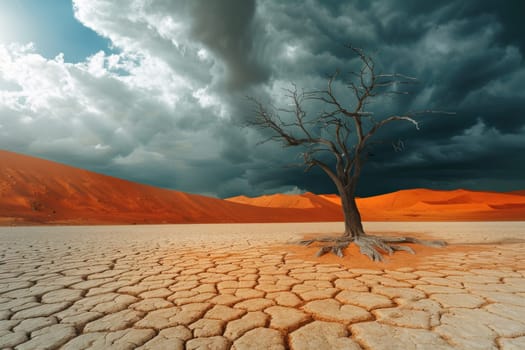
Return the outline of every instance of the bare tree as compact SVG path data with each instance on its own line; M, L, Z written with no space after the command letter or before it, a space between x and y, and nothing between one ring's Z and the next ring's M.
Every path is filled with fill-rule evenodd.
M430 113L444 113L432 110L427 110L387 116L378 120L366 107L374 98L381 95L409 94L399 87L416 82L414 78L397 73L387 74L377 74L373 59L360 49L348 46L359 58L361 65L360 71L351 73L351 80L345 84L354 100L350 106L337 96L334 85L338 78L337 72L329 78L326 90L300 91L295 87L284 90L290 103L288 108L278 108L266 105L254 98L250 98L255 108L255 117L252 124L263 129L269 129L272 135L269 139L280 141L286 146L302 146L303 150L302 157L307 171L314 167L320 167L335 184L340 196L344 216L345 230L342 236L336 238L328 237L302 241L305 246L315 242L323 243L317 256L330 252L342 257L344 249L352 242L358 246L361 252L374 261L382 261L381 251L391 254L401 250L415 253L410 247L397 244L400 243L415 243L436 246L446 245L444 241L423 241L408 237L384 237L368 235L364 231L360 214L355 200L356 188L366 154L366 147L375 133L388 124L399 121L409 122L419 129L418 123L414 118L417 114ZM325 109L312 116L306 111L305 104L310 102L320 102ZM335 157L332 162L326 160L325 152Z

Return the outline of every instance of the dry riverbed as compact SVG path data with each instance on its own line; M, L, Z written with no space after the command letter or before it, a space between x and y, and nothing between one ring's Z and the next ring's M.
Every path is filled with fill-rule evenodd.
M416 255L400 252L380 263L370 263L351 247L343 259L332 256L314 257L315 247L297 247L286 243L314 234L333 234L342 230L341 223L182 225L146 226L37 227L0 227L0 349L230 349L525 349L525 222L441 223L365 223L365 228L372 233L398 234L447 240L451 245L442 249L415 247Z

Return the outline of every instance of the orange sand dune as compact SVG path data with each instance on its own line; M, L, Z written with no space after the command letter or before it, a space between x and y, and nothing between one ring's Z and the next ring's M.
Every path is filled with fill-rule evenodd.
M514 194L463 190L442 191L423 189L413 189L405 190L383 195L359 199L358 205L367 216L371 215L380 220L413 220L462 221L525 220L525 197Z
M393 193L365 198L358 198L357 203L364 220L371 221L461 221L525 220L525 197L517 193L506 193L471 191L465 190L441 191L425 189L413 189L398 191ZM339 198L335 195L316 195L309 193L297 195L276 195L253 198L243 197L234 197L227 200L264 207L285 208L290 208L299 203L304 206L309 202L311 207L322 208L326 210L335 210L336 205L340 209Z
M291 195L278 194L253 198L242 196L224 200L153 187L95 173L50 161L0 150L0 224L83 224L178 223L265 222L295 222L340 221L342 217L339 197L333 194L317 195L310 193ZM466 190L444 191L412 189L357 200L364 221L470 221L525 220L525 191L503 193L470 191Z
M288 209L263 208L229 202L224 200L153 187L95 173L50 161L0 150L0 224L30 223L41 224L95 224L192 223L249 222L293 222L338 221L343 217L339 211L318 210L313 208L301 209L292 208Z
M252 198L244 196L239 196L226 199L231 202L233 202L261 207L280 208L291 208L310 209L315 208L319 209L340 210L340 200L338 196L334 195L318 195L308 192L303 194L297 195L280 194L268 195Z

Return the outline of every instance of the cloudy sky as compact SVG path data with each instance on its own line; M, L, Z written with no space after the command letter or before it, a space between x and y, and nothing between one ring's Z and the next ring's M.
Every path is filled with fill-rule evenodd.
M270 143L257 145L266 135L245 125L254 115L246 96L254 96L269 104L286 105L281 92L293 83L304 89L324 88L327 76L338 70L344 73L355 67L356 59L344 44L359 46L374 57L379 71L401 73L417 77L420 83L410 88L412 94L375 102L376 119L391 113L427 108L454 111L457 115L419 116L420 130L402 122L383 132L375 139L359 185L359 194L363 196L416 187L440 189L464 188L502 191L525 189L525 21L525 3L521 0L494 1L470 0L366 0L330 1L228 0L216 1L194 0L16 0L0 2L0 148L42 157L83 168L152 185L221 197L295 191L334 192L332 184L319 170L306 173L298 165L297 150ZM352 106L344 89L338 90L344 101ZM396 152L391 143L404 143L404 149Z

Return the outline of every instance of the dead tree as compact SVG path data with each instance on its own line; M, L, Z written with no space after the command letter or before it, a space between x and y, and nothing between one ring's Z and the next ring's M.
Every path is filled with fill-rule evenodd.
M360 61L361 67L359 71L351 73L351 80L345 84L352 96L353 103L349 105L337 96L334 85L338 78L337 72L329 78L326 90L300 91L295 87L284 91L291 104L286 108L278 108L266 105L254 98L250 98L255 108L252 124L263 129L269 129L272 135L269 139L280 141L286 146L301 146L305 149L302 155L307 171L314 167L322 169L334 183L339 193L344 217L345 230L342 236L336 238L330 237L301 241L305 246L318 241L322 244L317 256L330 252L342 257L344 248L353 242L359 247L361 252L374 261L382 261L381 251L389 254L401 250L415 253L412 249L398 243L415 243L436 246L446 245L444 241L424 241L408 237L387 237L373 236L365 233L355 198L357 182L361 174L367 146L375 133L388 124L399 121L409 122L419 129L418 122L413 118L418 114L443 112L427 110L387 116L378 120L373 112L367 111L367 106L376 96L387 95L409 94L400 87L416 82L414 78L400 74L377 74L373 59L360 49L349 46ZM320 102L325 109L311 116L305 108L305 103ZM334 157L332 162L326 161L323 154L327 152Z

